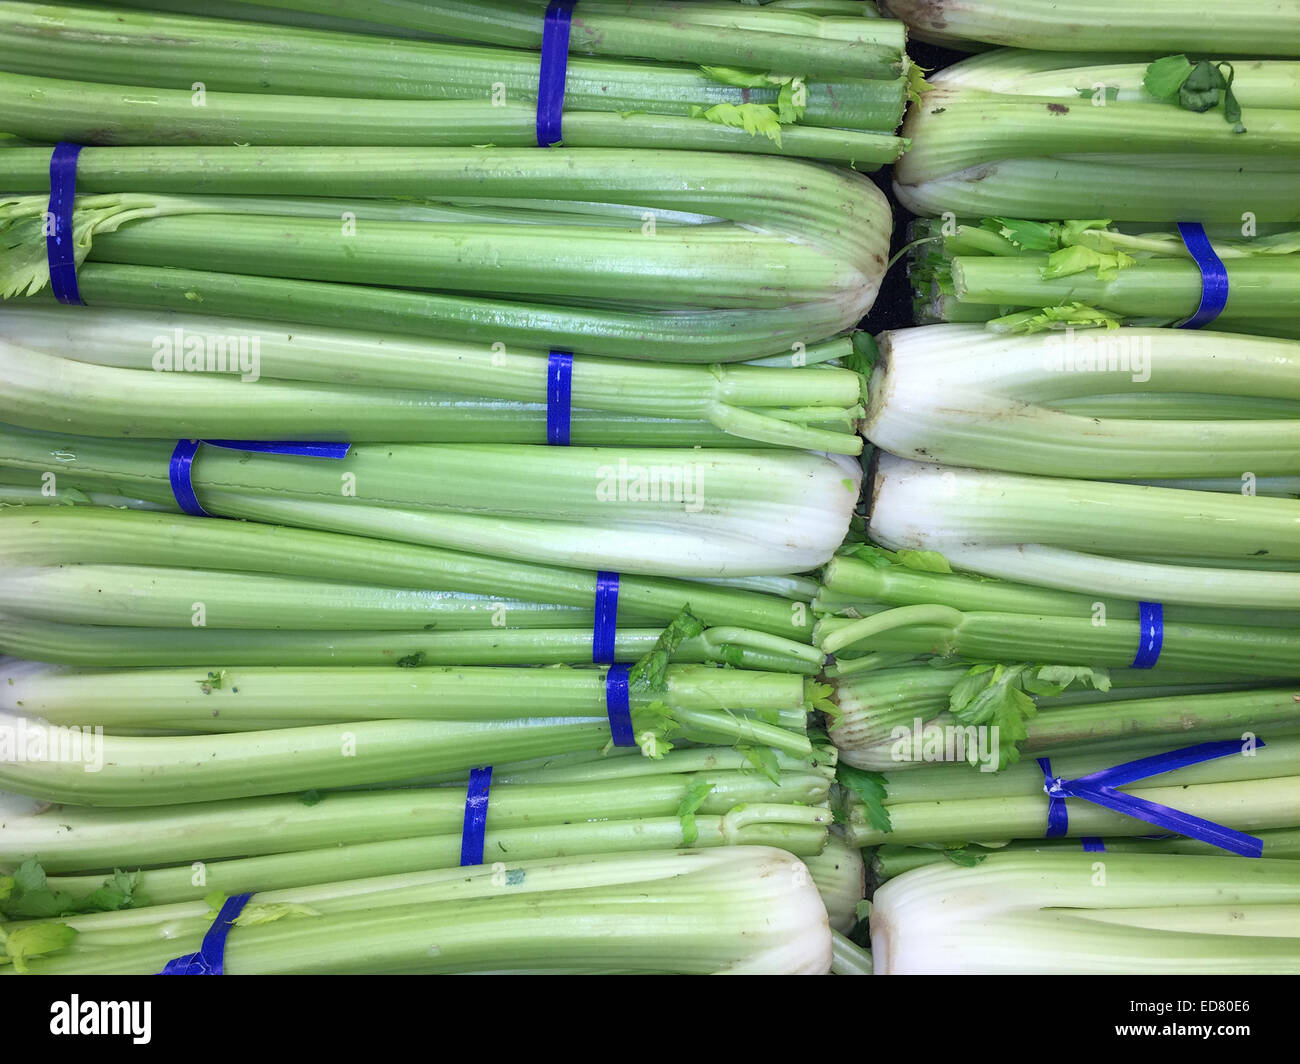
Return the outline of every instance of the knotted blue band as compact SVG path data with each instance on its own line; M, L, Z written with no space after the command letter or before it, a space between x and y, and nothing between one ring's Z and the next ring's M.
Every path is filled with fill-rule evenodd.
M1163 607L1158 603L1139 602L1139 646L1131 667L1137 669L1149 669L1157 664L1163 645Z
M84 305L79 292L74 251L73 215L76 187L76 171L81 145L59 142L54 149L50 161L50 195L48 210L46 245L51 290L56 299L63 304Z
M1066 798L1078 798L1242 856L1261 857L1262 841L1258 838L1169 807L1117 790L1120 786L1177 769L1242 752L1242 744L1237 739L1199 744L1129 762L1071 780L1065 780L1052 774L1050 758L1036 759L1045 776L1044 790L1049 798L1047 837L1061 837L1069 830ZM1262 740L1255 743L1258 749L1265 745Z
M617 572L598 571L595 594L595 612L593 630L593 662L599 664L612 664L615 660L618 600L620 579Z
M1196 262L1202 276L1202 297L1198 308L1193 316L1180 324L1179 328L1202 329L1220 315L1226 306L1229 294L1229 279L1225 266L1215 251L1201 223L1178 223L1178 230L1188 251Z
M182 956L169 960L159 975L224 975L224 947L229 930L251 897L251 892L229 897L222 906L214 922L204 936L200 949L197 953Z
M538 146L548 147L562 141L562 118L566 83L572 12L578 0L551 0L545 15L541 48L536 127Z
M568 446L570 442L573 355L566 352L552 350L549 355L547 367L547 444L554 446Z
M486 824L492 773L492 766L473 769L469 777L463 826L460 866L479 865L483 864Z
M629 681L630 665L611 665L606 676L606 695L607 713L614 746L631 747L636 745L631 718Z
M346 458L351 444L320 442L274 442L219 440L179 440L174 448L169 465L169 480L176 502L184 512L192 516L212 517L199 503L192 482L192 464L201 444L206 444L226 449L251 451L264 453L326 458L338 460Z

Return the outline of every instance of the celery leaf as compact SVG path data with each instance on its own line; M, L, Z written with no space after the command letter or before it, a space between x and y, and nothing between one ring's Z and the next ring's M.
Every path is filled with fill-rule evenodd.
M682 846L693 846L699 836L695 815L714 788L714 784L707 781L697 781L688 788L676 812L682 827Z
M25 961L30 958L47 955L66 949L77 936L77 932L67 925L54 923L41 923L15 928L8 931L0 930L0 965L12 964L17 973L28 972Z
M885 778L882 774L863 770L841 763L836 767L836 779L844 787L850 791L863 803L868 822L876 831L887 832L893 831L887 808L884 804L886 796Z

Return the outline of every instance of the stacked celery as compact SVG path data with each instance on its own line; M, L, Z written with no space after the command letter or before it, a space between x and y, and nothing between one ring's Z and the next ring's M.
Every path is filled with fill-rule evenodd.
M88 144L420 145L449 147L535 145L541 38L546 2L336 3L202 5L206 17L192 17L192 3L131 4L151 11L72 4L43 5L8 1L0 5L0 32L9 44L0 60L0 106L8 132L33 140L73 140ZM906 143L896 135L911 84L903 24L873 16L867 4L851 4L844 15L726 3L617 5L585 2L572 20L561 141L572 148L696 149L807 157L871 170L897 159Z

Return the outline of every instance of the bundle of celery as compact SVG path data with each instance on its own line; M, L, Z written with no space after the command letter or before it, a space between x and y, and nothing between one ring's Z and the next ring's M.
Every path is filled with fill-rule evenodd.
M461 858L466 780L434 787L270 797L113 810L57 806L8 813L0 847L0 864L15 870L30 862L47 875L43 886L12 891L0 908L10 918L201 899L213 890L231 894L305 886L321 882L457 866ZM833 772L833 751L802 761L781 755L772 766L773 779L758 771L739 750L676 750L654 762L621 750L601 759L493 768L482 864L598 853L746 845L772 845L806 859L842 927L862 897L864 868L859 853L837 839L829 845L827 799ZM96 892L113 886L98 869L131 869L131 897L109 898ZM203 876L194 876L195 861L202 863Z
M690 152L581 149L270 147L84 149L78 159L74 229L79 291L86 305L165 309L414 335L484 345L503 353L559 349L585 355L711 363L793 355L855 326L874 301L889 244L890 212L883 195L865 176L795 160L771 160L758 170L745 156ZM50 150L12 147L0 154L0 190L28 194L0 201L0 294L38 294L49 281L44 220L48 205Z
M545 3L522 13L514 3L484 12L478 2L437 6L390 3L388 13L421 23L414 28L447 40L401 39L352 32L87 7L0 3L0 32L9 43L0 64L0 103L6 131L31 139L99 144L411 145L520 147L538 144L539 54ZM570 57L562 91L563 115L557 141L571 147L689 148L803 156L873 169L897 159L906 143L895 135L910 87L904 27L896 21L759 10L736 2L712 3L685 17L676 3L629 19L622 5L603 5L622 26L605 35L598 5L582 5L569 42L574 53L595 39L604 58ZM386 12L369 3L327 3L325 11L383 22ZM516 24L501 39L500 17Z
M918 215L1054 219L1103 218L1134 222L1292 223L1300 220L1300 206L1293 191L1300 176L1300 64L1233 57L1218 36L1192 55L1098 57L1080 53L1001 50L962 61L938 73L910 111L903 131L912 146L894 169L895 187L901 202ZM1292 54L1300 54L1293 40L1276 42ZM1235 7L1223 17L1245 26Z
M44 800L76 804L130 806L193 802L349 786L403 783L478 766L601 748L611 742L607 669L524 669L131 670L85 677L17 663L4 668L17 691L31 690L27 698L12 698L0 718L6 754L0 761L0 786ZM632 669L627 681L631 736L646 757L657 758L673 748L674 740L770 748L803 758L813 753L805 718L822 692L800 676L678 666L670 671L653 653ZM371 708L355 704L357 690L375 690ZM96 699L85 681L103 683L104 699ZM332 704L331 690L352 698L353 704ZM137 698L155 705L138 713L129 707ZM446 704L428 700L448 692Z
M917 323L982 322L996 333L1029 333L1069 329L1073 337L1050 355L1055 367L1122 363L1129 368L1136 384L1145 375L1132 331L1113 333L1115 325L1175 326L1192 317L1200 305L1204 285L1201 270L1177 231L1152 231L1136 225L1114 226L1103 220L1048 223L1001 217L970 225L918 222L910 272ZM1300 232L1280 232L1244 239L1230 227L1217 227L1208 237L1227 274L1226 305L1209 326L1222 332L1297 338L1296 314L1300 301ZM1113 331L1089 337L1076 331L1100 326Z
M86 666L205 665L417 665L576 664L592 661L597 573L347 535L84 505L0 509L0 585L0 649L21 657ZM629 662L654 649L663 629L689 609L699 628L674 632L674 662L719 661L752 669L816 673L824 659L810 642L814 582L790 578L715 582L622 575L618 581L616 659Z
M88 670L0 658L0 712L32 716L61 727L101 726L108 734L162 732L218 734L366 721L505 721L517 719L523 706L533 721L602 717L606 712L606 668L415 667L250 667L212 671L178 668ZM653 707L681 727L697 727L723 734L738 730L752 737L775 725L803 732L807 708L816 696L816 686L803 676L696 665L668 665L666 652L651 668L658 671L657 683L631 684L629 698L633 713ZM754 721L728 721L727 713ZM787 742L785 735L772 734L775 742Z
M995 773L973 771L967 763L933 762L878 774L841 767L843 819L849 841L862 846L885 844L960 846L964 843L1044 839L1049 830L1049 805L1044 769L1029 758ZM1241 832L1300 828L1300 735L1259 736L1249 731L1234 753L1114 786L1121 793ZM1145 736L1097 744L1077 743L1050 758L1051 776L1067 780L1187 747L1175 736ZM1081 799L1068 798L1065 837L1133 838L1160 833L1161 827Z
M1300 972L1300 866L1297 862L1163 854L1011 853L991 855L973 868L941 863L914 870L884 884L874 896L871 919L872 954L876 974L1207 974Z
M708 851L600 855L511 863L501 874L491 866L454 868L280 890L255 895L235 922L225 942L224 969L227 974L468 973L472 972L826 974L833 958L826 910L804 864L789 853L765 847L737 846ZM22 921L3 924L3 961L34 974L152 974L199 947L225 897L211 900L68 917L59 921Z
M698 577L782 575L807 571L827 561L846 535L860 488L861 467L853 458L808 452L556 447L482 444L362 444L340 459L244 451L237 442L227 447L202 446L189 471L189 481L205 513L479 552L491 555L630 573ZM49 435L0 426L0 481L22 487L56 486L128 495L166 506L177 506L172 462L175 440L117 440Z
M895 877L919 867L953 863L965 867L980 863L992 853L1022 854L1033 851L1078 854L1080 841L1068 839L1043 839L972 845L955 849L915 846L883 845L875 848L871 856L869 874L873 889ZM1222 856L1222 851L1197 840L1172 837L1101 840L1104 849L1093 852L1119 853L1189 854L1204 856ZM1300 860L1300 828L1256 832L1262 841L1264 854L1271 859Z
M1089 693L1088 701L1054 705L1053 693L1082 670L1057 667L977 667L970 671L921 665L882 669L835 681L832 699L840 714L829 733L848 765L868 770L891 771L935 761L963 760L993 770L1026 757L1047 756L1078 743L1101 744L1128 738L1165 736L1190 743L1232 739L1253 728L1274 735L1300 732L1300 680L1288 686L1223 690L1211 683L1204 691L1191 683L1172 688L1110 687L1112 677L1096 680L1108 689ZM1125 674L1113 678L1125 683Z
M326 430L354 442L547 443L548 352L468 342L439 342L355 331L141 311L79 310L21 305L0 315L0 386L6 394L4 417L12 425L87 435L235 439L310 439ZM577 445L733 445L740 440L857 455L863 445L853 426L860 414L861 377L850 369L823 365L828 360L857 361L854 342L846 337L813 346L807 368L670 365L584 357L572 375L571 442Z
M1092 0L1078 7L1063 5L1057 0L883 0L881 6L886 14L902 20L917 38L960 48L975 42L1024 48L1088 52L1110 52L1121 46L1128 51L1158 52L1189 51L1300 57L1300 9L1276 0L1236 0L1230 5L1204 0L1144 0L1140 5L1124 0Z
M918 463L887 455L877 456L869 489L868 533L874 541L891 550L937 551L958 569L1055 588L1162 603L1249 609L1294 610L1300 597L1300 500L1201 490L1017 475ZM916 620L952 628L963 620L956 609L943 613L931 611ZM888 618L882 627L897 627L905 618ZM855 630L854 638L870 633Z
M991 334L974 325L937 325L883 333L861 432L878 447L904 458L1048 476L1117 479L1227 478L1243 491L1245 472L1255 479L1300 476L1300 342L1164 329L1085 330L1026 337Z
M1135 660L1142 637L1142 607L1138 601L1062 591L951 571L943 557L932 552L888 551L860 544L846 549L823 569L821 589L812 603L820 618L814 634L816 645L837 657L828 674L871 683L871 671L912 665L915 655L957 656L973 662L1050 663L1075 667L1061 674L1066 681L1102 688L1107 669L1123 668ZM1158 656L1144 668L1113 675L1117 687L1154 686L1207 689L1204 685L1300 676L1300 613L1290 601L1284 608L1270 609L1168 605L1162 608L1163 641ZM959 679L950 671L925 665L898 692L906 698L943 699ZM1029 678L1049 685L1052 674L1020 671L1006 680L1021 690Z

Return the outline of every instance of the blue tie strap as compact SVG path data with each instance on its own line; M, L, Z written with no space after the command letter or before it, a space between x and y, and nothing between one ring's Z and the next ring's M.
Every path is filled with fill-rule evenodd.
M229 897L222 906L214 922L205 935L199 951L193 954L180 956L169 961L159 975L224 975L224 949L229 930L251 897L251 892Z
M1061 837L1069 831L1066 798L1077 798L1242 856L1259 858L1262 854L1262 839L1115 789L1129 783L1192 765L1240 753L1242 748L1240 741L1228 740L1199 744L1136 760L1070 780L1053 775L1049 758L1036 759L1045 776L1044 790L1049 798L1047 837ZM1256 741L1256 748L1264 747L1263 741Z

